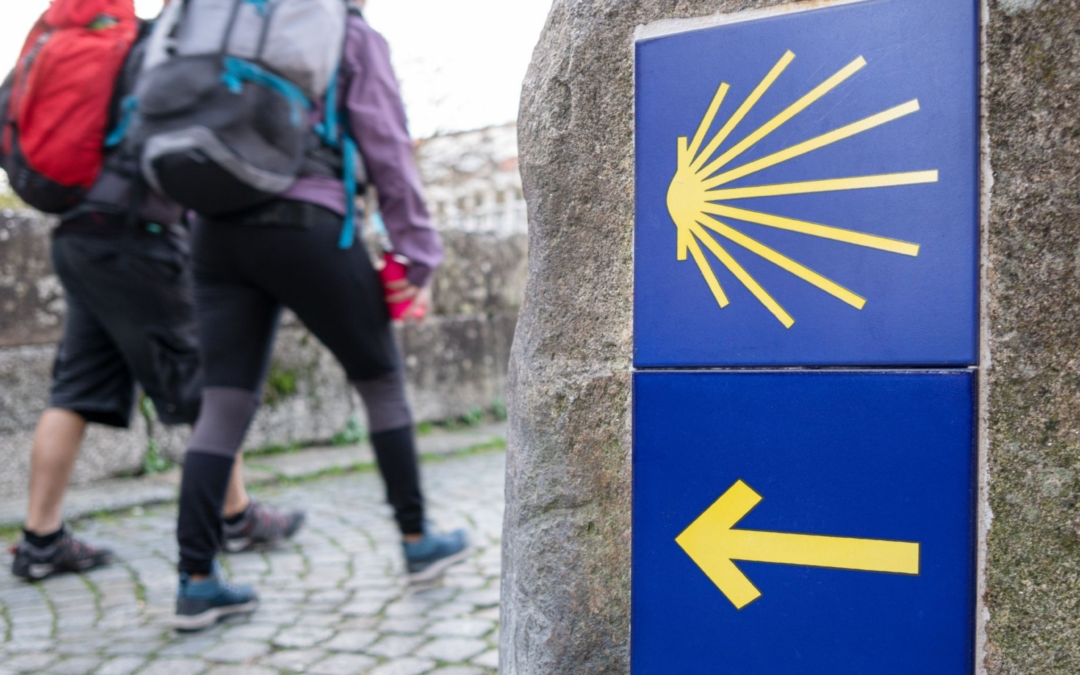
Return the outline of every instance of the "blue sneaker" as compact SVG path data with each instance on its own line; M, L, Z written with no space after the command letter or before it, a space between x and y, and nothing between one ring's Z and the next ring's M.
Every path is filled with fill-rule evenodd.
M211 626L224 617L236 614L253 612L258 607L258 596L250 586L229 584L223 579L219 569L215 566L213 574L203 581L192 581L187 574L181 574L174 621L174 627L180 632L189 632L201 630Z
M403 542L408 580L413 583L430 581L440 576L450 567L466 559L470 552L468 536L464 530L459 529L446 533L425 532L424 538L416 542Z

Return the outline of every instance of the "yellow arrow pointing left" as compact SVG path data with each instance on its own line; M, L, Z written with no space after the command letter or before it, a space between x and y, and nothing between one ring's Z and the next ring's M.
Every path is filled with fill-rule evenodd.
M731 529L762 500L760 496L740 479L675 539L678 544L739 610L762 595L734 564L735 560L915 575L919 573L920 544L916 543Z

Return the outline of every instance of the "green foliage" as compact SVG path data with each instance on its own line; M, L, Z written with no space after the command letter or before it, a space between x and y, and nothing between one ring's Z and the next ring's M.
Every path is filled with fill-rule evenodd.
M155 407L151 399L145 395L141 395L138 404L138 408L146 423L149 436L146 452L144 456L140 473L144 475L152 475L164 472L172 468L174 464L170 459L161 453L156 440L153 436L155 425L158 419Z
M279 486L291 486L300 485L327 478L334 477L339 477L355 473L366 473L375 471L378 467L373 463L359 462L348 466L335 466L303 476L293 477L278 475L275 484Z
M157 419L156 409L151 398L141 394L138 405L140 413L144 418L148 425L152 425Z
M335 446L343 446L359 444L365 442L368 438L367 432L355 415L350 417L344 429L335 434L331 440L331 444Z
M267 456L287 454L291 454L301 450L303 446L297 443L288 443L286 444L272 444L253 449L245 452L245 455L254 457L257 456Z
M449 432L457 431L466 428L475 428L491 421L503 421L507 419L506 405L501 398L495 401L490 409L479 407L471 409L459 417L447 419L439 422L422 422L417 425L417 436L426 436L438 430Z
M453 459L487 452L502 451L506 449L506 439L500 437L478 444L469 447L444 454L422 455L420 459L424 463L438 463Z
M0 526L0 542L15 543L21 538L22 532L22 526L17 525L4 526Z
M5 186L0 185L0 211L5 210L26 210L30 208L20 200L17 195Z
M492 414L496 421L505 421L508 417L507 409L505 401L501 397L497 398L492 407Z
M470 427L477 427L483 424L487 416L487 411L482 408L477 407L469 411L462 416L461 420L464 425Z
M465 451L466 453L473 454L483 452L500 450L498 451L506 450L507 442L505 438L500 437L492 440L489 442L473 446Z
M151 475L161 473L172 468L173 464L168 458L161 454L156 441L153 439L149 439L147 450L143 460L142 473L145 475Z
M289 397L295 395L298 391L298 383L299 377L296 371L273 364L270 369L267 380L264 402L271 407L275 406Z

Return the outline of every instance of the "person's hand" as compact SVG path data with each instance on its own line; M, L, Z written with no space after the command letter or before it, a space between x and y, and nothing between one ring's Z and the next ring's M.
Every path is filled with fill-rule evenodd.
M431 303L431 292L429 288L422 288L412 285L406 278L389 282L385 285L389 292L387 296L387 302L391 304L412 301L401 318L405 321L414 321L421 324L426 315Z

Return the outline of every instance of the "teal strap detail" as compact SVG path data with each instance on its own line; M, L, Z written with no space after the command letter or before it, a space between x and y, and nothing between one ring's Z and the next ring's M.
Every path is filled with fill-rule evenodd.
M323 108L323 120L315 128L316 133L324 143L333 148L340 148L341 142L341 132L338 115L338 70L335 69L328 86Z
M315 131L321 140L331 148L340 149L343 155L343 179L346 198L346 214L339 241L339 249L348 250L355 244L357 213L356 215L357 167L358 146L344 129L339 118L338 103L338 73L335 69L326 94L323 111L323 120L315 127Z
M345 132L342 143L344 156L344 184L346 196L346 215L339 241L339 248L344 250L352 247L355 241L356 223L356 195L357 185L356 174L357 170L356 161L358 150L356 142Z
M116 127L107 137L104 143L106 148L112 148L118 146L123 140L133 119L135 111L137 107L137 99L133 96L128 96L122 101L121 108L121 118Z
M289 101L291 108L291 121L294 126L299 126L303 120L302 115L304 111L310 110L311 104L307 97L296 85L281 77L269 72L250 62L234 57L225 57L224 62L224 71L220 80L234 93L239 95L243 90L243 82L249 81L275 90L282 94Z
M267 4L269 0L244 0L245 3L255 5L257 10L260 15L266 17L268 10Z

